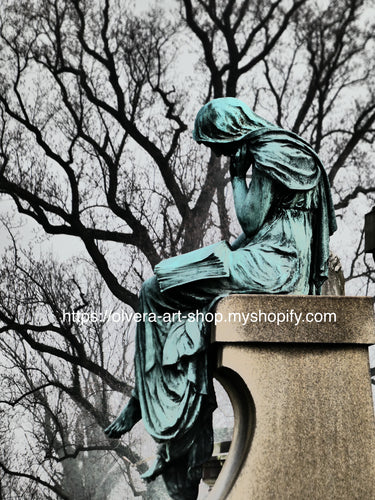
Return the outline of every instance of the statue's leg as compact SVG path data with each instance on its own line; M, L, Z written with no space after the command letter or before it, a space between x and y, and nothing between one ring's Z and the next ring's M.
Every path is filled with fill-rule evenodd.
M165 337L166 324L162 322L158 324L153 323L146 325L143 321L137 323L135 363L136 367L136 385L134 393L129 401L120 414L104 431L110 438L118 438L125 433L130 431L135 424L142 418L141 404L138 397L139 393L145 404L145 397L144 392L147 385L145 381L148 374L146 369L147 363L151 364L150 359L161 365L160 353ZM215 295L216 291L215 284L206 283L204 288L202 281L198 287L194 285L171 290L169 293L161 293L157 280L154 276L143 283L140 293L140 302L139 313L144 314L154 313L161 316L165 311L178 311L188 304L192 307L198 307L208 303Z
M187 455L186 455L174 461L163 473L163 478L170 496L174 500L196 500L198 496L199 488L202 472L201 467L189 468L189 460Z
M138 386L136 379L136 388L128 403L119 415L104 431L107 436L111 438L118 438L125 433L130 431L137 422L142 418L142 414L140 402L137 396ZM143 283L140 293L140 304L139 313L159 312L163 311L167 304L159 289L156 279L152 278ZM144 352L145 340L144 323L137 323L136 344L141 346L140 351ZM139 361L140 352L136 352L136 362ZM141 369L141 379L145 370Z

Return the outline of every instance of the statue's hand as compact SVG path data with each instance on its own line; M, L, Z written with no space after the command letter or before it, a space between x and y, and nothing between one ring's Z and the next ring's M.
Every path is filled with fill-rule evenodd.
M236 177L240 177L245 178L248 169L249 169L252 162L252 156L245 142L238 150L235 155L230 158L230 172L231 178Z

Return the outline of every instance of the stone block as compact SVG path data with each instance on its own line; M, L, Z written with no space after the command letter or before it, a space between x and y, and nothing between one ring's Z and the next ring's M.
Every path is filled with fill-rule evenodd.
M228 457L208 500L269 500L300 499L333 500L375 498L375 428L368 359L368 344L375 343L374 320L371 298L345 297L319 297L238 295L228 297L217 304L216 313L259 311L274 312L293 309L302 313L331 311L337 314L336 324L302 322L297 326L267 323L250 323L243 325L221 322L212 331L213 348L217 359L217 377L226 388L233 404L235 419L234 435Z

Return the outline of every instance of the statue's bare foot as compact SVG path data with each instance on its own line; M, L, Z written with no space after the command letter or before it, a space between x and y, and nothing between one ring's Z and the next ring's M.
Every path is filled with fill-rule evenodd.
M119 438L123 434L130 431L135 424L142 418L139 400L132 396L128 403L117 418L107 427L104 431L107 436L111 438Z

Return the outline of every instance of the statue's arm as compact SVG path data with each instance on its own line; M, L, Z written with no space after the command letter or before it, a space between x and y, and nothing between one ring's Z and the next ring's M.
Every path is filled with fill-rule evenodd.
M254 169L252 180L248 188L245 177L234 176L232 179L234 202L236 214L242 229L247 236L251 236L257 232L263 224L266 217L271 207L272 202L273 184L270 178Z

